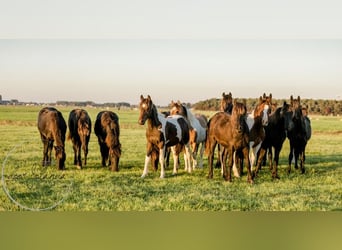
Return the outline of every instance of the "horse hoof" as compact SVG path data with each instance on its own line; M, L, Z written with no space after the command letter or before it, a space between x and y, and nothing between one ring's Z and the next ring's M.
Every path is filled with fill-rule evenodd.
M147 175L148 174L142 174L141 178L145 178Z
M79 170L81 170L83 168L79 165L78 165L75 167Z

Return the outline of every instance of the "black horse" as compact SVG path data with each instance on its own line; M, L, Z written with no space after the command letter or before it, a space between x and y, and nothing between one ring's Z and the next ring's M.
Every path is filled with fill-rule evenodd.
M303 109L300 103L300 98L298 95L297 99L293 99L293 96L290 97L291 102L292 114L293 128L289 129L287 136L290 142L290 151L288 161L288 173L292 172L291 171L291 163L294 155L294 165L295 169L298 169L298 158L300 161L300 169L302 174L306 173L305 172L305 150L307 143L311 136L311 126L310 121L308 117L303 115Z
M292 113L290 110L290 105L284 102L282 107L277 108L274 112L270 114L268 124L265 128L265 138L261 146L258 156L257 165L254 173L255 177L258 173L264 160L264 157L268 150L268 155L270 167L272 174L272 179L279 178L277 171L279 160L279 155L286 137L286 131L292 130L293 126L292 117ZM272 156L272 149L274 149L274 159Z

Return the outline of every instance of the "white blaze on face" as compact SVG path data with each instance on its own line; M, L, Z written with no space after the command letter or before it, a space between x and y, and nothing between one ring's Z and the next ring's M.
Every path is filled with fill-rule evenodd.
M147 106L144 102L142 105L142 108L146 109Z
M264 107L262 121L262 123L265 127L268 123L268 113L269 105L265 105Z

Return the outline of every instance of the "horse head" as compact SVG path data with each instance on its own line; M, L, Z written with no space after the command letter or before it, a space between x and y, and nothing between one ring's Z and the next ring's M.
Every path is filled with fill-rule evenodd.
M293 113L291 109L291 106L284 101L282 108L281 106L280 116L284 119L284 123L285 131L287 132L293 130L294 126L294 124L292 119L293 117Z
M254 111L254 117L256 118L261 117L262 125L267 127L269 115L271 111L272 98L272 94L271 93L268 97L264 92L263 96L260 96L259 98L259 102Z
M57 166L59 170L63 170L65 167L65 162L66 156L64 148L64 146L54 146L55 151L55 155L57 163Z
M233 105L233 100L231 92L230 92L227 94L226 95L224 91L222 94L222 97L220 105L220 110L224 112L226 112L230 114L232 113Z
M245 104L240 102L238 102L235 100L234 99L232 111L231 117L232 115L232 120L235 120L236 122L236 127L235 127L238 131L240 133L244 132L244 131L246 127L246 121L245 121L247 113L247 109Z
M174 102L175 101L171 101L171 106L170 115L181 115L187 118L187 112L186 108L183 104L182 105L180 101Z
M140 125L144 125L146 121L146 120L151 119L156 126L160 126L161 124L158 118L157 110L151 99L150 95L147 96L147 98L144 98L142 94L140 97L140 103L139 105L140 113L139 117L138 122Z

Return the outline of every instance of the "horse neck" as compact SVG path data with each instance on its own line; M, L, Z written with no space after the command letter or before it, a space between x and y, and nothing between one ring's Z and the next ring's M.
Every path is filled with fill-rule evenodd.
M162 124L161 120L163 119L163 115L159 115L158 111L157 110L157 109L153 103L153 105L151 115L147 120L148 124L148 127L151 129L155 128L159 128Z

